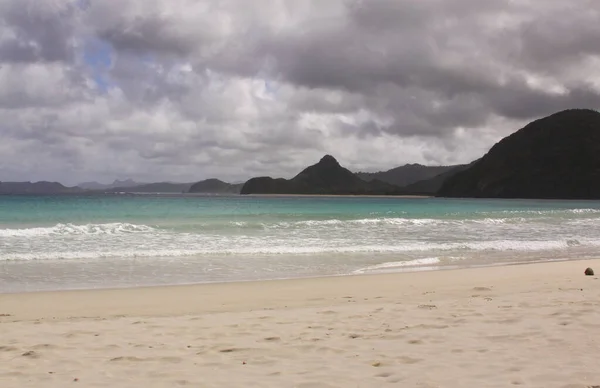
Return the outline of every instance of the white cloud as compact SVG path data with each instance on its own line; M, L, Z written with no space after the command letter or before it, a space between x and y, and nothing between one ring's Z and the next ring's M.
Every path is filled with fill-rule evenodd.
M255 175L291 176L328 152L354 170L380 170L411 162L445 164L468 162L482 155L497 140L537 117L570 107L600 108L600 45L600 16L592 0L558 1L499 1L459 0L451 4L442 0L320 1L264 0L257 1L127 0L114 1L48 0L2 0L0 8L0 180L50 179L71 183L94 179L107 181L118 178L191 181L211 177L240 181Z

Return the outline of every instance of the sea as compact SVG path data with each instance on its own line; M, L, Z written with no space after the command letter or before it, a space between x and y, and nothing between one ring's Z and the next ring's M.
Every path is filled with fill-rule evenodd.
M385 273L515 264L530 262L595 258L600 257L600 201L505 200L380 197L363 197L132 195L0 196L0 293L56 290L151 286Z

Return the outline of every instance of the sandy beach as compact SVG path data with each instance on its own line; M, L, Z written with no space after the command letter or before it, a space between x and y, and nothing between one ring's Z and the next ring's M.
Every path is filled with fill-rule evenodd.
M168 287L13 294L0 294L0 387L169 387L176 386L213 387L506 387L510 386L578 388L600 386L600 280L582 273L588 266L600 271L600 260L590 260L429 272Z

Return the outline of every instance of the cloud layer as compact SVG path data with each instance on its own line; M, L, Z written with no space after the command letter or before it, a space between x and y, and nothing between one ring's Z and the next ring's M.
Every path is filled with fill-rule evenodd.
M264 174L288 177L328 152L354 170L383 170L408 162L443 164L467 162L480 156L497 140L535 118L574 106L600 109L600 8L595 0L498 1L462 0L338 0L326 1L260 0L197 1L187 0L0 0L0 180L58 180L69 184L91 179L106 181L117 179L192 181L216 176L233 182Z

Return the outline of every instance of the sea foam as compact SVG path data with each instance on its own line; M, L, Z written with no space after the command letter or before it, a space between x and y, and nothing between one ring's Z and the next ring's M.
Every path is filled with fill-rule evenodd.
M353 271L353 273L358 274L381 272L385 272L411 267L435 266L441 263L441 260L437 257L431 257L427 258L423 258L405 261L401 261L387 262L370 266Z
M72 235L86 235L109 234L142 233L151 232L155 230L153 227L128 223L117 223L95 224L76 225L71 223L65 224L58 224L52 227L41 227L14 229L0 229L0 237L30 237L49 236Z

